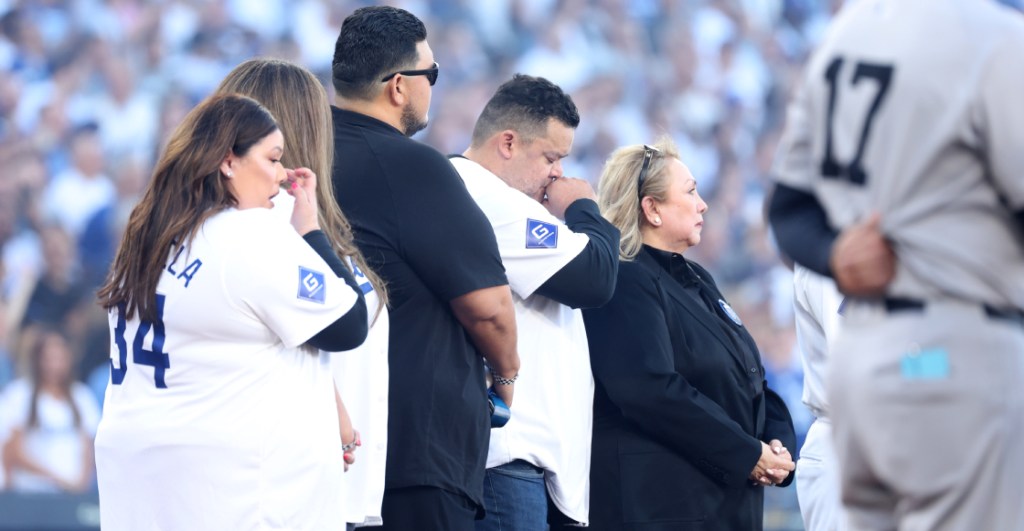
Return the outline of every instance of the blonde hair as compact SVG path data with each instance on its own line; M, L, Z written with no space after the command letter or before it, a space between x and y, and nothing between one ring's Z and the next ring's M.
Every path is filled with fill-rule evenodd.
M318 176L316 188L320 226L334 247L336 253L348 267L346 257L350 257L376 290L381 302L378 312L387 304L387 294L383 280L371 270L354 242L351 226L339 206L334 195L332 174L334 158L333 131L330 106L325 89L318 79L308 70L291 62L269 58L256 58L241 63L230 72L217 89L217 93L238 93L256 99L274 115L285 139L286 147L281 164L290 168L304 166L309 168Z
M650 161L644 181L642 190L638 190L638 181L643 162L645 149L644 145L631 145L616 149L605 163L599 182L598 203L603 216L620 230L619 256L621 260L630 261L638 254L643 244L641 230L642 224L646 222L641 205L642 198L648 196L658 201L665 201L670 182L667 169L671 159L679 159L678 148L669 137L663 136L652 146L657 149Z

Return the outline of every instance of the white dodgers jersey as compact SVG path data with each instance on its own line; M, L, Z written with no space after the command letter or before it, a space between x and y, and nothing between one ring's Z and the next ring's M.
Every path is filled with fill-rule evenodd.
M464 158L453 158L452 163L465 182L471 195L492 225L514 300L518 333L517 345L523 368L516 384L515 402L509 422L502 428L492 429L486 467L491 468L521 459L544 469L548 491L554 503L564 515L578 522L589 522L589 479L594 383L590 366L589 349L581 312L533 292L582 252L591 239L585 234L573 232L535 200L508 185L477 163Z
M208 219L189 247L172 248L157 289L158 320L151 322L125 318L123 308L110 311L111 378L96 439L96 455L103 530L167 530L344 529L337 493L342 469L339 429L328 357L298 347L348 311L358 298L354 290L339 278L291 226L267 209L228 210Z

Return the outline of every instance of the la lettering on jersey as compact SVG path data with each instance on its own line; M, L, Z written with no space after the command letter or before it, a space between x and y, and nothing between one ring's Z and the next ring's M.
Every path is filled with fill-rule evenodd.
M180 246L168 264L165 271L178 279L184 279L184 287L188 287L190 282L198 272L202 265L202 260L198 258L193 258L185 264L181 266L180 272L174 268L186 247Z

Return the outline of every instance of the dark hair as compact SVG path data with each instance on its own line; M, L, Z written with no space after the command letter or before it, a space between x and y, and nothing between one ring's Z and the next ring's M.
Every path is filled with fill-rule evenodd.
M345 98L368 100L373 98L381 85L380 79L393 72L414 67L419 58L416 45L427 38L427 31L422 21L414 15L402 9L388 6L374 6L357 9L344 20L337 40L332 64L333 84L338 94Z
M229 152L243 157L252 146L279 128L269 111L253 99L238 95L215 95L202 102L188 114L172 135L141 200L133 210L107 280L97 293L100 303L106 310L125 303L125 319L132 318L137 310L143 320L156 321L156 287L173 245L188 245L204 222L213 215L229 207L237 205L237 198L232 195L220 170L220 166Z
M488 102L477 120L472 137L472 144L477 147L495 134L508 128L519 132L527 142L546 133L548 120L552 118L575 130L580 121L578 110L571 97L555 84L544 78L519 74L515 74L512 79L502 84Z
M34 337L30 353L30 374L32 385L31 397L26 425L30 429L39 427L39 421L38 402L40 393L42 389L42 364L43 352L48 342L54 339L59 340L73 359L73 354L70 349L70 342L66 336L56 328L42 327ZM81 427L81 414L72 394L73 375L70 371L60 383L60 387L67 397L69 407L72 413L74 426L77 428Z

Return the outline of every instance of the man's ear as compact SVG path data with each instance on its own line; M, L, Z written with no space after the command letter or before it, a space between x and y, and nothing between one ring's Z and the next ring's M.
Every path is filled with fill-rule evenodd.
M386 92L388 99L393 105L401 107L405 105L408 99L408 95L402 82L403 76L400 74L396 74L393 78L388 81L383 90Z
M508 129L498 133L498 144L497 148L501 157L506 160L511 158L520 147L520 138L516 131Z

